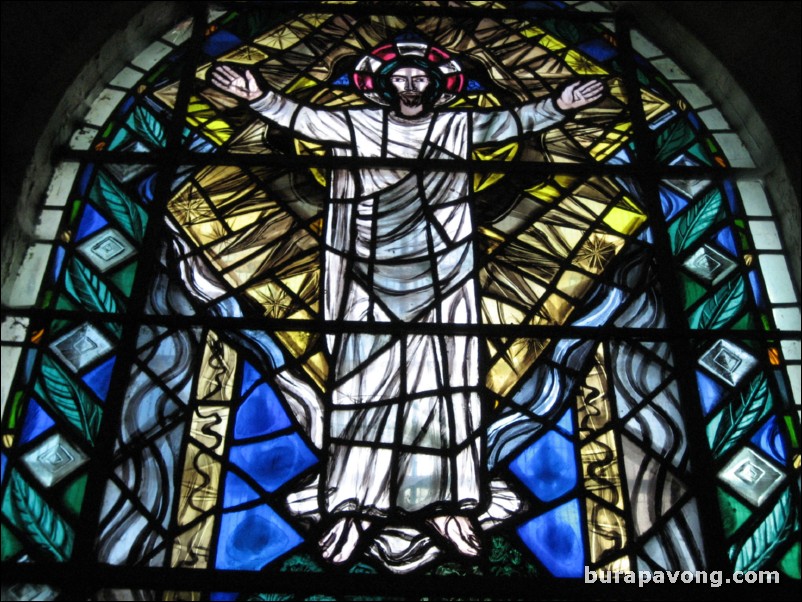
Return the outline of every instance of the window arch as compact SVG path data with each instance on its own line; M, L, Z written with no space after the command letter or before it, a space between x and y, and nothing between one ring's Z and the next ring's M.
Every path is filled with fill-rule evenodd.
M320 209L334 169L360 167L352 158L333 160L309 140L267 128L202 80L211 59L269 65L272 85L311 104L361 105L357 59L387 43L443 45L464 74L463 109L483 116L490 107L542 98L566 82L555 73L605 77L606 99L533 140L515 137L511 145L481 145L443 170L468 176L479 234L470 239L483 319L417 327L447 346L461 337L481 337L483 419L476 438L483 450L484 513L477 518L485 534L484 572L517 573L516 587L529 587L531 574L579 578L583 568L702 568L726 561L733 570L763 553L788 574L794 562L793 538L766 534L794 529L798 496L791 479L794 417L785 366L795 338L783 331L782 315L799 309L792 287L763 289L766 266L781 255L756 238L773 224L764 218L760 185L742 178L738 141L703 121L704 99L677 96L673 65L657 70L628 53L625 21L562 11L551 6L519 7L513 17L490 6L480 17L468 5L438 14L360 5L337 15L248 11L210 24L191 77L183 74L170 44L160 40L111 83L107 115L88 114L86 127L76 133L68 159L79 159L58 239L36 307L11 309L34 326L9 349L21 349L20 374L11 386L5 425L9 448L4 476L5 559L19 561L29 554L68 562L86 480L100 509L99 554L120 584L141 579L140 567L173 567L179 583L197 566L239 571L280 570L281 592L314 591L291 571L304 566L318 588L329 570L317 555L317 508L306 511L300 477L321 475L332 425L317 440L306 403L317 387L330 414L335 410L327 335L346 341L356 325L326 316L320 300L321 258L331 246ZM435 541L418 516L408 524L393 513L363 561L346 564L371 573L466 573L466 580L438 587L496 587L491 580L470 579L471 563ZM206 272L211 263L219 293L175 284L179 271L192 286ZM399 564L386 550L412 553L404 538L423 549L420 565ZM455 42L442 19L466 20L473 34ZM377 321L372 328L411 352L414 343ZM667 308L649 301L655 291L682 285L683 296L666 298ZM116 459L89 474L87 461L98 448ZM170 252L141 242L166 238L166 222L176 230ZM537 394L551 381L560 404L541 412L548 399ZM375 579L341 576L349 588L376 588ZM436 379L437 388L453 399L465 386ZM321 47L353 57L350 64L325 60ZM635 33L631 43L649 59L650 46ZM401 400L410 406L426 398L407 389ZM128 480L156 469L146 488ZM95 545L88 534L76 540L86 553ZM530 63L498 59L522 51ZM642 503L656 491L666 505ZM347 271L339 278L353 287L359 279ZM715 489L698 482L704 474L719 483ZM451 292L444 287L433 295L442 304ZM285 547L256 544L260 535ZM594 471L606 453L605 473ZM241 219L243 207L259 218ZM647 379L627 369L644 368ZM675 327L691 340L677 340Z

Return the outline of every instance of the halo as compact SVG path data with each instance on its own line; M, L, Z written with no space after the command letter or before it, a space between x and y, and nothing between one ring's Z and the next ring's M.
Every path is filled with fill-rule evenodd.
M442 49L423 42L397 40L377 47L359 60L352 74L352 82L365 98L377 104L386 106L390 104L377 90L376 79L383 68L390 63L406 57L416 57L427 62L432 70L437 70L442 74L443 88L439 97L435 102L436 107L452 101L464 89L465 79L461 65L448 53Z

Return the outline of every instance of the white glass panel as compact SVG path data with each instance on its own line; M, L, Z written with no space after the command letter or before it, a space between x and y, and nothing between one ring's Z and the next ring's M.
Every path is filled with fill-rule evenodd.
M800 319L800 312L799 308L787 307L777 308L772 310L777 328L780 330L789 331L798 331L802 325L802 321Z
M783 341L781 344L784 359L788 361L794 360L798 360L802 359L801 348L802 350L802 345L798 339L793 341Z
M93 128L81 128L74 133L70 141L69 145L72 149L81 150L88 150L90 147L93 140L97 134L97 130Z
M769 250L781 250L781 243L777 229L774 223L769 221L750 221L749 226L754 242L756 249Z
M633 31L631 37L633 49L646 58L651 58L664 55L664 54L660 49L655 46L638 31Z
M590 12L598 12L609 13L610 11L609 9L596 2L588 2L576 7L580 10Z
M48 188L45 204L55 206L64 206L67 202L69 193L72 187L79 168L79 163L75 162L62 162L57 165L55 169Z
M40 287L43 275L53 246L49 244L34 244L29 248L25 258L15 277L9 279L3 290L3 299L10 307L30 307L35 303Z
M3 319L2 324L0 327L0 337L3 342L21 342L25 340L27 330L29 323L29 319L25 317L8 317Z
M702 120L709 129L714 130L721 130L730 129L730 125L718 109L707 109L700 112L699 115Z
M692 107L697 108L710 105L712 102L710 98L695 84L687 83L676 83L676 88Z
M772 303L794 303L796 299L792 285L786 261L784 257L780 255L760 255L759 261L768 292L769 298Z
M793 395L794 404L798 406L800 403L800 388L801 386L800 381L802 377L802 371L800 365L793 365L788 367L788 374Z
M21 351L20 347L13 347L1 346L0 351L0 415L5 416L5 408L12 381L15 375Z
M163 39L175 45L179 45L186 41L190 37L192 30L193 20L190 18L183 21L172 30L162 37Z
M95 101L90 110L86 116L85 121L90 124L101 127L124 97L125 93L118 90L113 90L106 88Z
M764 189L760 182L754 181L739 181L738 185L742 198L746 214L750 216L771 216L772 214Z
M132 69L129 67L125 67L111 80L110 85L112 85L123 88L131 88L143 77L143 73L139 71Z
M171 47L159 41L156 41L147 48L134 59L132 60L132 64L144 70L149 70L153 67L165 56L171 52Z
M739 136L733 133L715 133L714 137L720 146L731 165L735 167L754 167L755 165L748 151L741 140Z
M56 238L63 213L63 210L48 210L46 209L41 212L38 223L35 229L35 237L39 239L44 239L51 240Z
M686 80L690 79L688 75L672 60L668 58L654 60L652 64L667 78L670 80Z

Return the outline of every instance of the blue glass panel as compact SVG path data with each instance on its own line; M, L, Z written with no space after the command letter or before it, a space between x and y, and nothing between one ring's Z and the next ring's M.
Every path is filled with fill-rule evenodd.
M519 536L552 574L557 577L577 577L582 576L586 561L580 526L580 508L578 500L573 500L540 516L525 524L518 529Z
M101 400L105 401L107 395L116 358L113 357L93 370L84 375L83 380L98 396Z
M582 43L578 46L579 50L590 56L597 61L603 62L617 56L617 50L612 46L603 40L597 39Z
M242 386L241 384L240 394L244 397L247 393L262 376L260 372L249 362L244 362L243 369Z
M719 233L716 238L716 239L720 245L729 251L732 255L737 256L738 254L737 248L730 228L723 228Z
M236 439L242 439L266 435L288 427L291 423L279 401L269 384L261 383L250 395L240 407L237 412L234 434Z
M316 462L316 458L296 433L274 439L250 444L233 446L231 453L231 460L257 481L266 490L272 492L289 480Z
M78 194L81 196L85 196L88 188L89 182L94 173L94 165L88 165L81 173L79 177L79 181Z
M108 224L107 220L102 216L90 205L86 205L84 211L75 239L77 241L95 232Z
M473 91L484 91L485 89L483 85L477 80L469 79L466 88L466 90L470 92Z
M234 473L229 472L225 480L224 503L224 508L228 509L258 499L260 495L249 485Z
M238 593L226 592L214 592L210 594L209 599L213 602L225 602L234 601L238 599L239 595Z
M0 455L0 481L4 481L5 479L5 472L7 464L7 458L4 452Z
M759 276L756 270L749 271L749 280L755 301L758 307L765 308L765 303L762 291L762 287L760 281Z
M776 418L772 416L755 434L750 441L755 444L767 455L778 462L779 464L784 465L786 460L786 452L781 431Z
M54 420L50 416L35 400L31 399L29 402L24 422L20 434L20 443L25 443L32 440L55 424Z
M142 200L148 203L152 202L155 197L155 193L158 179L156 174L152 174L140 182L137 187L137 192Z
M573 421L573 414L571 410L568 410L562 417L557 424L561 428L568 434L573 434L574 430Z
M663 212L667 220L671 220L676 214L686 207L688 203L687 199L665 188L660 188L660 196Z
M348 74L343 74L333 82L333 85L338 86L350 86L350 79Z
M551 501L567 493L576 486L577 478L577 472L573 446L566 438L553 431L546 434L525 450L511 463L510 468L515 475L540 499L547 502Z
M259 570L276 558L284 554L303 542L302 538L266 504L252 509L223 515L220 528L219 543L216 561L217 568L236 570Z
M653 236L650 228L646 228L638 235L637 240L650 244L653 244Z
M736 206L736 199L737 197L733 185L732 181L726 179L723 183L724 193L729 205L731 211L734 213L737 211Z
M232 33L224 30L215 33L206 40L203 47L203 51L208 55L215 57L241 44L241 39Z
M700 371L696 371L697 382L697 386L699 393L703 412L706 416L714 409L721 399L723 391L722 387L712 379Z
M60 273L63 265L65 255L65 251L63 247L60 246L55 249L54 257L53 278L56 279Z

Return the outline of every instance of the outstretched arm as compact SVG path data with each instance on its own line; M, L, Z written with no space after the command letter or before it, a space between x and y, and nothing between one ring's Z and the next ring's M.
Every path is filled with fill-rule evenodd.
M598 80L592 80L587 82L578 81L568 85L555 100L557 107L562 111L576 110L595 102L602 97L604 90L604 86L602 82Z
M217 87L225 92L248 102L250 102L264 95L265 92L257 81L252 71L247 68L242 74L227 65L219 64L214 66L211 72L210 81Z
M240 70L224 64L219 64L214 66L210 72L209 79L212 85L226 93L246 102L264 118L282 127L291 128L294 133L321 142L350 143L350 132L344 112L321 110L301 105L288 97L264 87L253 70L247 68Z

